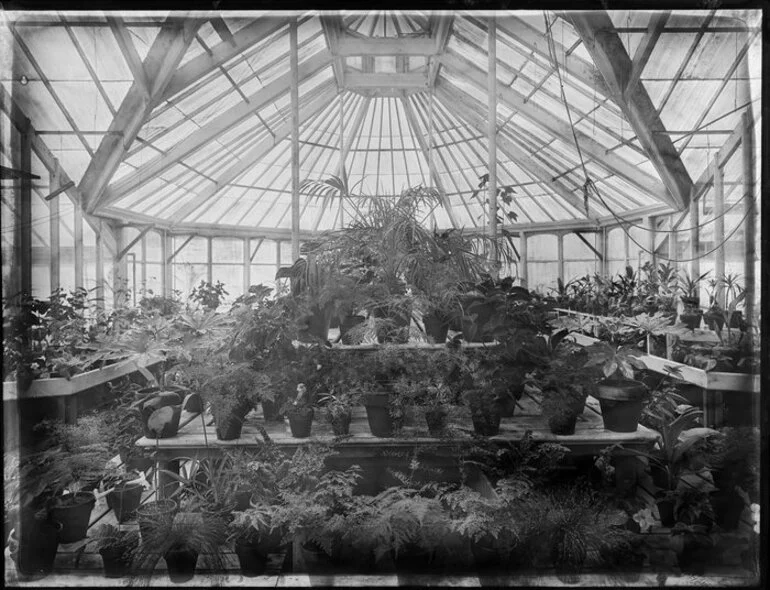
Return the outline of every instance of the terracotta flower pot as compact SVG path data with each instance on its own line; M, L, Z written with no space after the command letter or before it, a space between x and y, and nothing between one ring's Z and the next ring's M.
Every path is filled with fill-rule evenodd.
M307 407L296 410L290 410L288 413L289 424L292 435L295 438L306 438L310 436L314 411L312 407Z
M603 380L597 384L597 397L600 402L605 430L616 432L633 432L637 430L642 411L642 402L648 391L642 382L630 380Z
M268 554L264 552L261 546L258 542L235 541L235 551L239 561L242 575L249 577L264 575L266 571L268 562Z
M198 558L198 552L184 545L175 546L166 551L163 556L166 562L168 574L171 581L175 583L181 583L186 582L193 578L194 576Z
M50 520L38 520L29 518L21 526L21 533L14 529L10 536L11 557L15 563L18 570L22 575L37 578L42 578L52 573L59 542L59 536L62 529L61 523Z
M446 408L440 406L438 407L432 407L425 410L425 418L430 436L433 437L439 437L443 435L447 426L448 414Z
M236 406L229 412L223 414L221 413L216 416L216 424L215 431L218 440L228 441L240 438L245 417L251 409L252 405L248 400L240 400Z
M443 344L446 340L449 328L449 320L442 314L438 312L423 314L423 320L426 336L434 343Z
M680 321L686 325L690 330L694 330L700 327L703 311L699 309L695 310L687 310L680 313L679 317Z

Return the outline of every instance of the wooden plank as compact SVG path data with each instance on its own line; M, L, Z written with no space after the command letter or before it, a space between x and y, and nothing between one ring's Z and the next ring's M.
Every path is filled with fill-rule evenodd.
M213 141L222 134L275 101L283 94L289 92L291 83L291 73L287 73L249 96L249 102L241 102L213 119L162 154L157 156L134 171L128 174L106 189L100 203L102 207L109 205L161 175L167 169L185 157ZM306 60L298 69L299 80L303 80L329 64L330 56L325 50Z
M432 13L429 20L430 24L431 37L435 44L435 50L434 55L442 55L445 51L452 32L454 21L454 13L447 11L443 11L438 13ZM429 60L428 73L428 79L430 86L434 87L442 64L440 59L433 57Z
M21 398L66 397L137 371L140 367L151 368L162 360L142 354L132 358L98 369L75 375L69 379L61 378L39 379L34 380L29 389L22 393ZM5 381L3 385L3 402L19 398L16 381Z
M573 25L583 41L584 45L603 75L612 96L635 131L639 142L645 150L673 199L665 201L678 209L684 209L688 204L694 188L693 182L676 149L667 133L658 113L642 84L636 84L632 91L626 96L628 74L632 69L631 60L607 13L602 10L588 13L568 13L567 17Z
M18 253L19 283L21 295L32 295L32 261L31 257L32 247L32 181L30 177L32 164L32 139L33 131L30 120L26 119L24 127L21 131L19 145L19 167L23 173L22 178L18 180L19 190L15 191L17 216L16 223L16 229Z
M364 89L375 90L380 88L393 89L424 90L429 87L427 73L428 71L403 73L360 73L354 70L345 70L345 89Z
M96 299L96 304L97 310L103 311L105 302L104 299L104 268L103 247L102 238L103 232L101 227L103 222L100 219L99 224L99 231L95 232L95 275L96 287L95 291Z
M746 218L744 224L745 228L744 235L744 265L745 315L746 322L750 325L754 325L755 287L756 233L756 221L754 169L754 149L753 122L749 111L745 111L742 115L742 139L741 143L742 173L744 184L744 206Z
M74 277L75 287L84 287L83 274L84 259L83 252L83 213L81 203L74 203L73 237L74 245Z
M347 34L341 34L337 40L337 46L335 55L342 57L363 56L395 56L406 55L427 56L434 55L437 49L435 41L427 37L400 38L378 37L362 38Z
M699 212L699 206L700 204L698 200L691 199L689 205L689 221L690 225L689 234L690 245L689 249L690 267L690 275L697 278L700 274L700 260L698 250L700 243Z
M714 272L715 278L723 277L725 273L725 259L724 238L725 234L724 213L724 187L723 183L724 179L718 158L715 156L713 161L710 166L713 176L713 183L714 187L713 198L713 217L714 221L713 240L716 247ZM724 307L725 303L725 296L723 285L719 283L715 292L716 299L720 306Z
M182 59L198 28L204 21L182 18L165 23L149 50L142 66L145 72L149 91L149 97L140 83L134 82L130 88L109 127L110 133L104 135L79 184L79 188L85 199L83 204L89 213L93 212L100 203L102 193L109 182L151 111L160 102L160 96L167 86L179 63ZM122 137L115 132L122 132Z

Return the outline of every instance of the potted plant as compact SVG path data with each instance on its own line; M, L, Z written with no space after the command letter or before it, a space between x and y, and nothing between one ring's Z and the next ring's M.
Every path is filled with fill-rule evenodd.
M405 411L403 402L394 393L390 393L378 384L362 381L356 385L356 389L361 392L362 401L367 413L367 419L372 436L385 438L392 437L401 427L405 418Z
M308 393L305 384L299 383L297 386L297 391L296 398L284 406L283 411L288 418L292 436L296 438L308 438L310 435L314 413L314 409L308 399Z
M159 499L154 501L142 504L135 512L136 518L142 539L151 535L153 530L157 527L166 527L172 520L178 508L177 501L170 499Z
M393 384L393 390L404 402L421 408L425 418L430 436L439 437L444 435L449 416L450 402L453 396L451 390L444 384L442 379L432 378L426 366L426 373L422 378L415 376L408 378L404 376L399 377Z
M94 544L102 558L105 576L109 578L119 578L129 575L133 556L139 545L139 533L135 530L122 530L118 527L108 524L101 524L95 531L89 542Z
M689 329L693 330L697 328L700 324L703 313L699 306L700 302L699 292L701 283L708 275L710 271L702 274L696 277L691 277L685 269L679 279L678 288L681 294L680 298L684 307L683 311L680 314L680 319Z
M349 429L352 418L352 409L358 399L358 394L354 392L345 391L338 393L331 393L325 394L320 397L319 402L322 406L322 412L327 421L331 424L333 433L337 436L344 436L349 434Z
M206 560L210 571L215 573L224 571L225 567L223 551L226 538L226 529L224 523L217 519L204 518L201 514L181 512L170 521L162 520L150 530L143 533L134 561L134 571L139 575L151 575L157 561L162 557L166 563L169 579L176 584L192 580L200 555Z
M267 568L271 546L262 540L269 537L270 509L257 505L246 511L235 512L233 521L228 525L228 539L233 545L239 561L242 575L249 577L264 575Z
M541 410L552 433L560 435L574 435L577 419L583 412L587 396L595 391L594 372L585 366L588 356L583 347L564 338L569 334L566 330L560 330L550 335L536 339L526 347L525 352L538 367L534 373L533 384L541 389L542 395Z
M108 507L112 509L119 524L134 518L136 510L141 503L142 495L144 488L142 481L144 478L135 473L123 473L118 475L105 477L104 485L106 488L106 499Z
M243 363L223 368L224 372L220 372L207 381L204 387L204 395L210 405L215 420L217 439L222 440L233 440L239 438L245 417L258 401L268 399L272 401L273 397L269 378L263 373L255 370L247 364Z
M618 322L601 321L602 325L608 326L607 331L610 335L610 342L600 341L585 348L589 358L584 367L600 368L602 379L597 383L595 395L600 401L603 421L605 429L617 432L636 432L642 411L642 403L648 392L644 383L634 380L635 370L641 371L646 369L646 365L640 360L641 352L637 346L621 345L615 344L619 334L626 331Z

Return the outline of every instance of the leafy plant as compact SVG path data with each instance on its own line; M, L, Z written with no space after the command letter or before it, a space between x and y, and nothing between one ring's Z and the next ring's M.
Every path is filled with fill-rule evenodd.
M256 371L247 364L243 363L222 368L223 372L213 375L205 384L204 388L205 396L210 404L216 420L225 417L238 408L252 408L255 404L264 399L273 400L274 398L269 378L262 372Z
M224 298L228 293L225 288L225 284L218 280L215 285L207 281L201 280L200 284L192 290L189 297L190 301L199 303L204 309L212 311L216 310L221 304Z

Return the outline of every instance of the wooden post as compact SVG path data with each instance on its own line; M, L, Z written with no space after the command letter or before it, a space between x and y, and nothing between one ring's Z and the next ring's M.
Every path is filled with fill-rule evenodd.
M697 199L691 199L689 204L690 240L690 245L688 258L690 258L690 273L692 278L696 278L700 273L699 245L700 239L699 218L699 204Z
M207 282L213 285L213 238L208 236L207 241Z
M162 291L165 297L171 297L173 292L173 283L172 264L168 259L173 252L172 235L168 233L164 230L162 234Z
M713 210L714 222L713 236L716 249L715 254L715 278L719 279L725 275L725 254L723 242L725 238L724 219L724 193L723 176L718 156L715 156L712 164L713 176L714 202ZM723 285L718 283L715 295L717 303L721 306L725 306Z
M102 240L103 222L100 218L94 229L95 233L95 275L96 287L95 291L96 297L96 306L98 310L103 310L105 306L104 295L104 270L103 249L104 245Z
M670 233L668 235L668 257L674 268L678 268L677 258L678 250L678 246L677 233L672 231L675 227L674 215L670 214L668 217L668 222L666 225Z
M520 242L519 252L520 254L520 269L519 274L521 278L521 285L526 288L528 288L528 258L527 239L527 235L524 231L519 232Z
M281 243L280 239L275 241L276 247L276 273L277 273L281 266L281 259L282 255L281 250ZM294 260L296 261L296 257Z
M52 199L49 203L49 243L50 247L49 268L51 291L56 291L60 286L60 214L59 197ZM51 192L59 189L60 185L60 171L58 159L56 160L54 170L49 173L49 187Z
M621 229L623 233L624 246L624 250L625 266L630 266L630 257L629 248L630 240L629 238L630 226L625 228L621 226Z
M606 227L602 227L596 234L597 245L597 249L601 253L601 257L598 261L598 267L597 271L600 276L606 275L607 271L607 260L606 237Z
M146 235L143 235L141 241L141 286L142 291L146 291L147 277L147 263L146 258L147 250Z
M26 174L31 173L32 137L33 130L29 119L25 117L23 121L23 127L21 131L19 162L23 176L20 181L20 190L16 191L16 203L18 235L19 259L19 289L22 294L32 296L32 270L31 247L32 225L32 179Z
M741 141L743 164L745 222L744 261L745 293L745 314L747 323L751 324L753 320L753 313L755 301L755 270L756 248L756 216L754 204L754 148L752 124L752 118L748 112L744 112L742 118L742 141Z
M488 210L489 232L492 243L489 254L489 260L497 274L498 259L497 248L497 178L496 174L497 152L496 132L497 128L497 89L496 66L496 21L494 17L489 17L488 22L488 77L487 81L488 103L488 125L487 129L488 149L488 170L489 174L488 191Z
M83 272L83 221L82 204L79 202L74 202L74 221L73 228L74 250L74 273L75 287L84 287Z
M128 277L128 264L127 259L129 255L127 254L118 260L116 255L113 259L113 290L114 304L115 308L122 307L128 300L126 289L128 289L127 279ZM116 235L117 251L121 252L126 245L125 227L121 227L116 230Z
M292 235L291 239L292 249L292 256L294 260L298 259L300 254L299 242L300 220L299 187L299 108L298 85L298 61L297 30L298 26L296 17L291 20L289 25L291 85L290 89L291 103L291 170L292 188L291 219Z
M652 216L647 216L644 220L644 225L646 229L646 236L645 247L648 251L645 255L653 268L656 266L655 245L656 223L656 217Z
M564 262L563 239L563 234L560 232L556 234L557 240L557 275L560 280L564 283Z
M251 265L250 256L250 245L251 241L250 238L245 238L243 241L243 294L248 293L251 282L251 273L250 269Z

